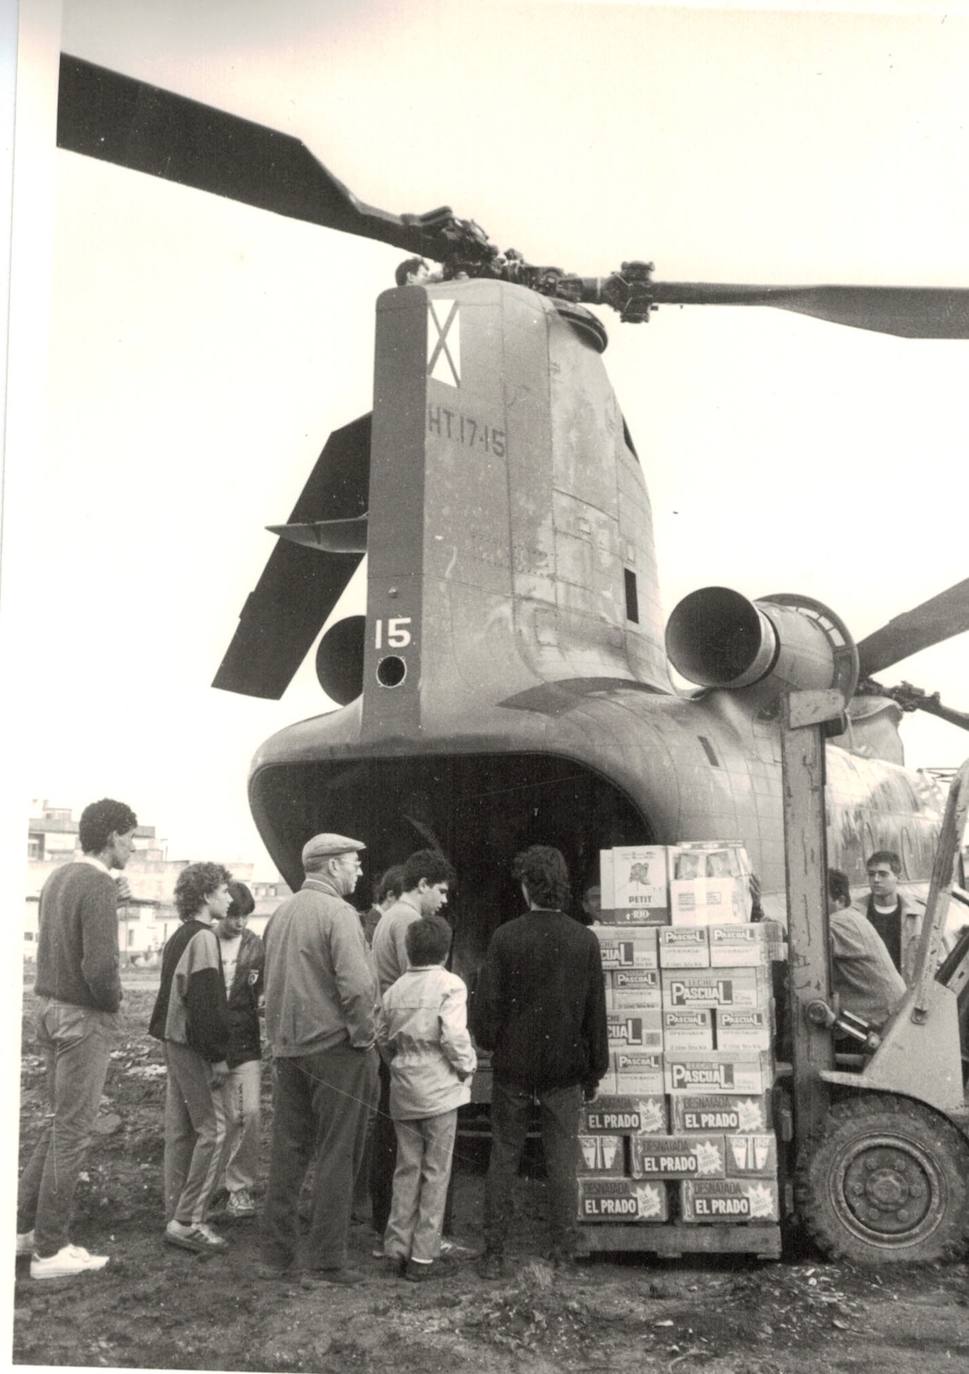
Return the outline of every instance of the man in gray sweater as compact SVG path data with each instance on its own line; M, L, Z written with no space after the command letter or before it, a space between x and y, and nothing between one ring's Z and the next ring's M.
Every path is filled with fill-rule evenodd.
M122 996L119 972L117 889L109 870L125 868L132 851L137 818L128 805L108 798L85 807L78 826L82 857L53 871L40 893L36 993L39 999L36 1021L37 1038L47 1065L47 1088L52 1110L19 1181L17 1254L31 1254L30 1274L33 1279L64 1278L103 1268L110 1257L93 1255L69 1241L75 1190L97 1114L108 1066L111 1038Z

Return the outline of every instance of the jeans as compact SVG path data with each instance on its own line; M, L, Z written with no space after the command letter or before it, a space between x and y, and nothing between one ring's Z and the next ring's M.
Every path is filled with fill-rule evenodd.
M394 1175L391 1211L384 1242L385 1254L397 1258L413 1258L419 1262L430 1262L438 1257L448 1189L457 1122L457 1108L433 1117L395 1121L397 1140L397 1161Z
M533 1101L538 1101L548 1184L548 1207L550 1236L553 1248L567 1254L575 1250L577 1210L576 1155L582 1089L577 1085L534 1092L496 1078L493 1083L491 1116L492 1130L491 1154L485 1193L484 1231L487 1249L500 1254L504 1250L512 1209L514 1184L526 1138L530 1107Z
M259 1162L260 1124L261 1060L245 1061L231 1070L221 1090L226 1129L226 1137L223 1155L223 1182L229 1193L253 1187Z
M35 1231L35 1253L45 1257L55 1254L68 1243L76 1186L95 1122L109 1062L110 1038L116 1019L116 1014L45 998L39 1006L35 1023L38 1043L45 1056L50 1114L19 1181L17 1232Z
M184 1225L197 1225L203 1222L222 1169L226 1136L226 1123L221 1090L211 1087L211 1063L188 1046L172 1041L164 1041L168 1074L165 1104L164 1133L164 1200L166 1221L173 1219Z
M269 1178L263 1213L263 1252L266 1263L284 1269L298 1262L298 1198L310 1160L314 1160L314 1193L309 1231L304 1243L303 1266L312 1269L333 1269L345 1266L353 1191L365 1147L368 1117L375 1105L377 1093L376 1050L358 1050L345 1043L332 1049L297 1057L278 1057L273 1060L273 1120Z

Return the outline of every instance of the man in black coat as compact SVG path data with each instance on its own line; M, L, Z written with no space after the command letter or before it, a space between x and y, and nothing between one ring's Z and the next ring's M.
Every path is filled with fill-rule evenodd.
M514 1185L533 1101L539 1104L549 1192L550 1259L568 1264L574 1256L577 1206L576 1159L581 1099L592 1100L609 1063L603 973L597 936L563 912L569 897L568 869L559 850L536 844L517 856L513 871L530 911L498 928L492 938L480 971L472 1009L472 1030L479 1046L493 1052L492 1143L485 1198L483 1278L506 1276L504 1253Z

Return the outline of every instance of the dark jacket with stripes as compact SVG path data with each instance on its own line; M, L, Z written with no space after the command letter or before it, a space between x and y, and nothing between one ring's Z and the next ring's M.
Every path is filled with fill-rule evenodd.
M150 1034L155 1038L188 1045L208 1061L219 1062L226 1060L229 1044L229 1022L218 938L210 926L193 918L184 922L167 941L163 952L161 981L149 1027Z

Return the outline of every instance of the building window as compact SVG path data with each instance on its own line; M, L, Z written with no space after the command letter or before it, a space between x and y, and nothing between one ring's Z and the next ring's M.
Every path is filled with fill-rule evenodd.
M39 860L43 858L43 837L39 835L28 837L28 860Z

